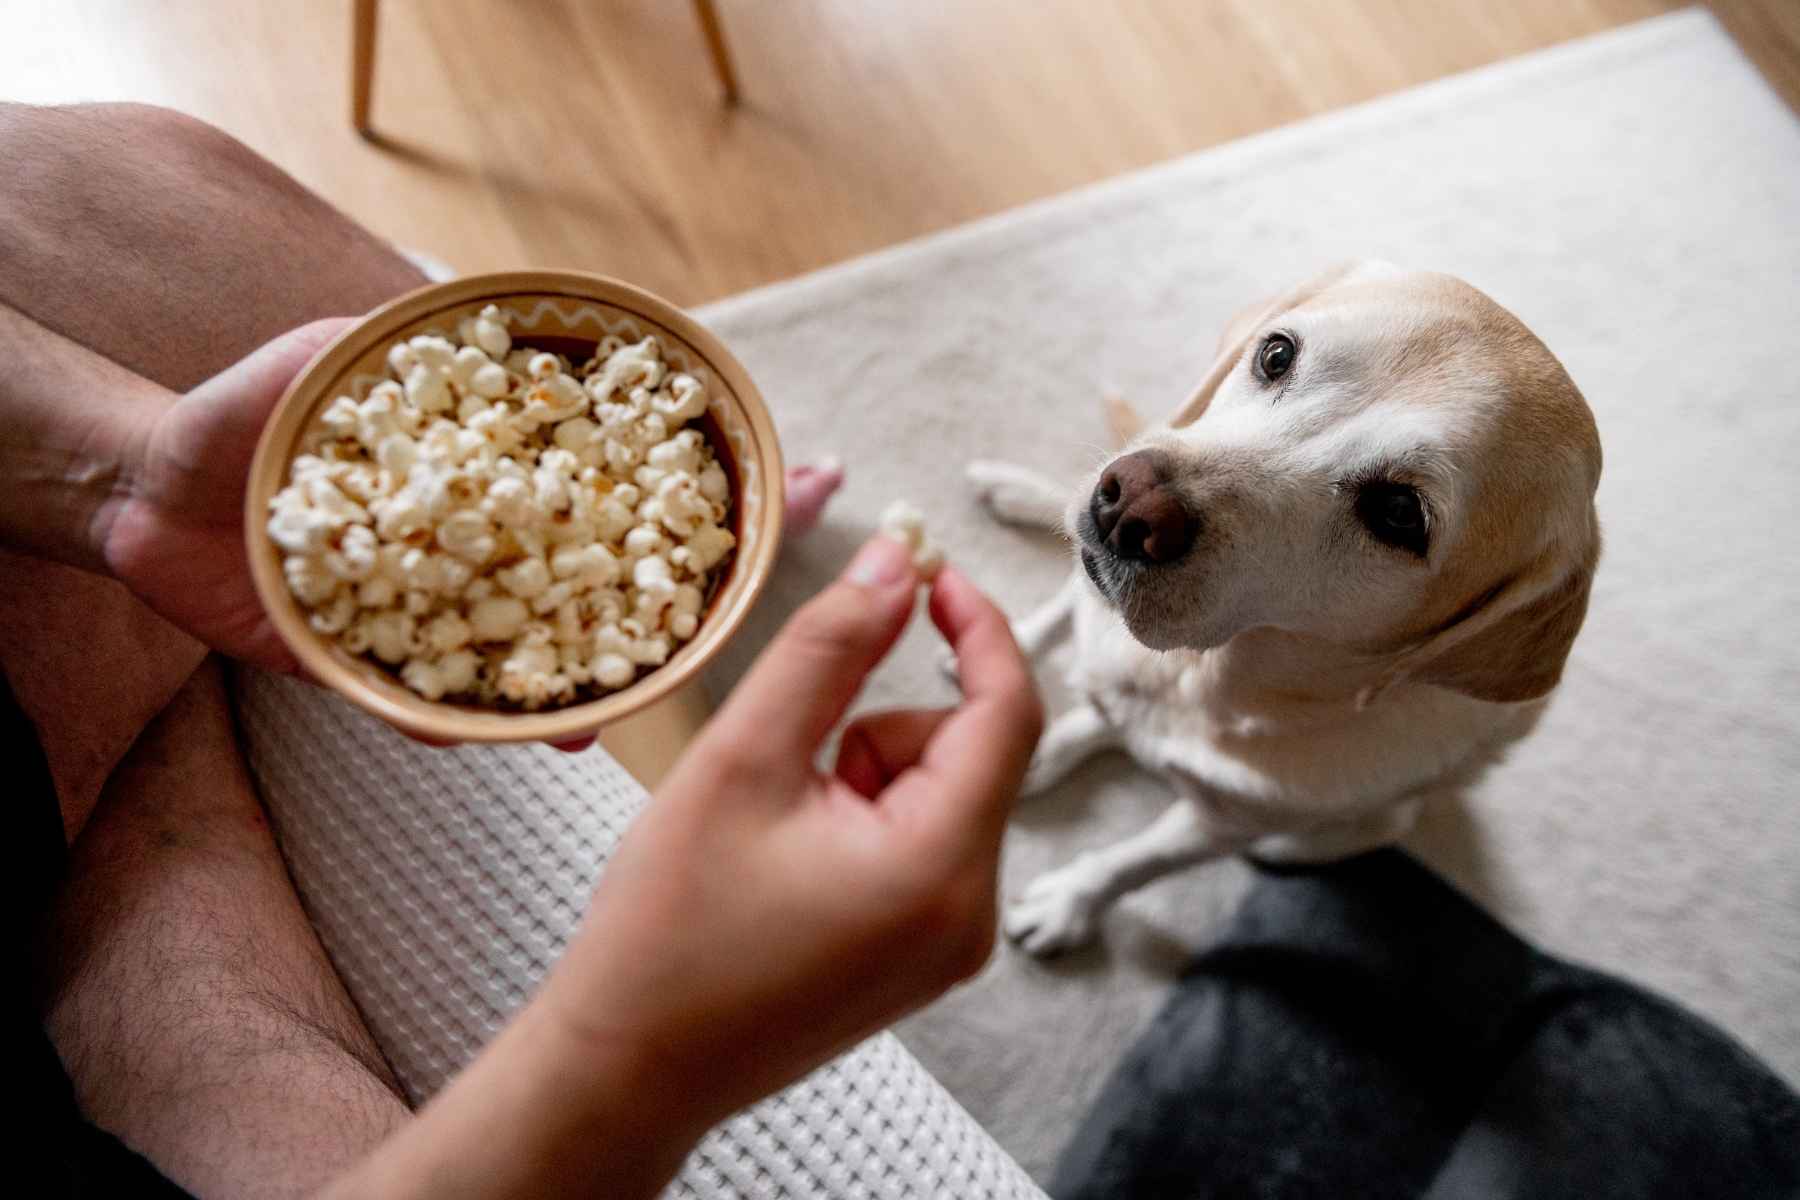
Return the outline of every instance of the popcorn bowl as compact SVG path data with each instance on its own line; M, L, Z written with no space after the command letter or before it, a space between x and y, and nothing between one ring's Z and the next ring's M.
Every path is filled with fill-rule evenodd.
M739 629L767 581L780 546L784 508L783 463L772 420L749 374L716 337L681 310L646 291L607 277L577 272L523 271L472 276L420 288L374 310L320 351L290 383L263 430L251 467L245 506L245 536L254 585L272 623L309 676L414 737L447 742L567 741L583 737L645 709L690 682ZM552 709L525 711L422 698L381 665L349 652L314 629L283 577L281 550L266 532L271 499L287 483L289 468L314 417L340 394L361 400L387 375L386 354L395 341L423 333L454 334L458 321L491 303L507 313L514 343L579 357L609 333L634 341L655 334L670 365L696 377L707 387L709 409L697 422L729 479L732 506L726 523L738 541L734 552L715 569L697 632L667 660L619 691Z

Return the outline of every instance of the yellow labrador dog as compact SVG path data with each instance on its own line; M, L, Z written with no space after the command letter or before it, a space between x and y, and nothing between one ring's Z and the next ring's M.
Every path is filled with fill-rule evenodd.
M1362 262L1337 268L1234 321L1207 376L1167 425L1141 432L1068 502L1067 490L1007 463L973 462L968 475L993 513L1007 522L1064 528L1081 564L1050 605L1017 623L1018 640L1031 656L1072 625L1071 685L1082 701L1050 726L1026 781L1026 795L1047 789L1092 753L1119 748L1172 783L1178 800L1145 831L1037 878L1005 914L1005 932L1034 954L1051 954L1090 939L1101 911L1123 893L1182 866L1240 851L1283 863L1334 859L1393 841L1410 827L1426 784L1481 766L1534 725L1583 621L1601 542L1594 502L1602 455L1592 413L1557 359L1515 318L1473 287L1449 277Z

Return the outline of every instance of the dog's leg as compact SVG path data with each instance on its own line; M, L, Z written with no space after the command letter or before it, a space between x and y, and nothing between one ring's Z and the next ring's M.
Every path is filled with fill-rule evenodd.
M1026 659L1035 663L1049 645L1063 630L1071 618L1080 579L1072 574L1050 600L1012 623L1011 627L1015 640ZM957 658L953 651L945 650L938 655L938 667L945 677L954 683L958 679Z
M1006 907L1003 924L1006 936L1034 955L1046 957L1083 944L1093 937L1100 916L1115 899L1165 874L1194 863L1231 854L1242 848L1246 839L1211 827L1195 799L1178 799L1156 821L1137 834L1111 846L1081 854L1069 863L1033 879L1020 898Z
M1063 512L1070 490L1025 467L991 460L974 460L966 466L965 475L991 513L1005 523L1050 530L1061 528Z
M1067 625L1072 615L1080 580L1076 575L1071 575L1048 601L1012 624L1012 630L1019 648L1027 659L1035 660Z
M1293 865L1331 862L1393 843L1406 834L1414 823L1422 805L1418 799L1391 806L1360 821L1338 823L1303 832L1266 835L1255 840L1248 851L1251 858L1273 865Z
M1117 746L1122 742L1119 732L1105 720L1099 710L1085 703L1054 719L1041 739L1020 788L1019 796L1023 799L1041 794L1059 782L1083 762L1097 753Z

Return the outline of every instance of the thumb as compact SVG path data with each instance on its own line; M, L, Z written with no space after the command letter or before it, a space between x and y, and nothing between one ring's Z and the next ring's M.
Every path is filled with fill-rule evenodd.
M279 336L194 388L175 405L172 433L180 443L170 447L178 461L198 468L212 463L236 472L248 463L269 414L287 386L311 358L353 322L353 318L330 318L316 321Z
M917 579L906 547L879 535L865 544L842 576L799 610L769 644L712 722L708 737L717 739L715 753L741 761L748 756L770 761L809 764L820 743L849 707L869 671L887 655L912 614Z

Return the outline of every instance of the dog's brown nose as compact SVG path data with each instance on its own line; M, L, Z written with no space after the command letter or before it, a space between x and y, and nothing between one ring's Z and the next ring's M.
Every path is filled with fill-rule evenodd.
M1090 501L1090 511L1104 546L1122 558L1158 563L1168 563L1184 555L1194 540L1197 522L1173 492L1165 488L1152 451L1141 451L1118 458L1104 471Z

